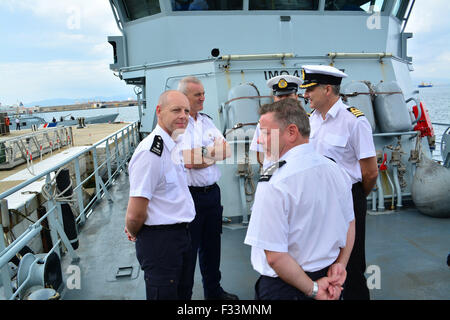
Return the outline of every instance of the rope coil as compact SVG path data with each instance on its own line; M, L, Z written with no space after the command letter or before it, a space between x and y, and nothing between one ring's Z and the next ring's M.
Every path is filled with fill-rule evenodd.
M69 178L70 182L67 188L62 191L58 192L59 190L56 184L56 178L60 172L60 171L64 169L65 168L61 167L50 181L45 183L43 187L41 192L43 197L48 201L53 198L56 202L62 202L67 203L72 207L70 208L74 209L74 205L76 202L74 195L76 193L72 193L72 195L68 196L63 196L66 192L72 188L72 180L70 179Z

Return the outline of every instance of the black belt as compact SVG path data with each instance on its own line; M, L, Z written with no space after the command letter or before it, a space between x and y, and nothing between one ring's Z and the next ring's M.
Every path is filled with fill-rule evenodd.
M185 222L181 223L172 224L164 225L144 225L144 228L151 230L173 230L184 229L188 229L189 223Z
M217 186L217 185L215 182L213 185L201 187L191 186L189 186L189 190L195 192L204 192L204 193L208 192Z
M331 265L329 266L324 268L320 270L313 272L309 272L305 271L305 274L314 281L315 281L327 275L328 269L329 269ZM284 282L285 281L278 277L271 277L263 275L259 276L262 278L265 278L273 281L277 280L282 281Z

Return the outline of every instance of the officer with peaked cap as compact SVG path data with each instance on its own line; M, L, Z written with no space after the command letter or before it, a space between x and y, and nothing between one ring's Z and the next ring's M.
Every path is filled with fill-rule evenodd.
M273 100L278 101L284 98L290 98L297 99L297 93L299 86L301 82L300 78L290 75L280 75L272 78L267 81L267 86L273 90L274 97L278 97L281 99L275 99Z
M310 100L310 106L313 110L310 117L311 132L310 139L317 152L332 159L345 170L352 180L353 205L355 213L356 227L355 243L347 265L340 266L347 269L347 279L344 286L343 297L348 300L365 299L371 299L369 294L364 273L366 268L365 253L365 220L367 208L366 198L370 193L376 182L378 170L371 126L363 113L354 107L350 107L344 104L339 95L340 85L343 78L348 77L345 73L331 66L315 65L307 65L302 68L303 83L300 88L305 88L304 98ZM329 272L344 272L336 269Z
M330 85L340 85L343 79L349 76L337 68L331 66L319 65L307 65L302 67L302 71L303 83L299 86L302 88L307 88L315 86L319 84Z
M297 94L299 86L302 82L298 77L290 75L280 75L271 78L267 81L267 85L273 92L274 101L276 102L284 99L289 98L297 100L299 95ZM250 150L257 152L257 159L259 164L263 167L267 167L270 163L267 159L264 159L264 155L263 150L261 145L256 142L260 134L260 125L258 124L250 146Z

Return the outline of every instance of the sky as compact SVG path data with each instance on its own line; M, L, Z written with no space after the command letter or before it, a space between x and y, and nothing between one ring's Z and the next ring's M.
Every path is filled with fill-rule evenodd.
M19 102L28 103L47 99L64 98L80 99L99 96L106 97L119 96L134 98L133 88L117 78L109 68L112 61L112 48L107 41L107 36L120 35L108 0L0 0L0 104L11 105ZM415 33L413 39L408 40L408 55L412 56L415 70L412 74L414 81L429 81L450 83L450 21L447 17L450 12L450 0L417 0L406 31Z

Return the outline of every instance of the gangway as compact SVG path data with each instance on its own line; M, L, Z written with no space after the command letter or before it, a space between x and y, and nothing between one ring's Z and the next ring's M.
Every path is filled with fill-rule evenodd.
M34 132L16 137L12 138L0 138L0 169L11 169L25 162L30 163L33 159L40 158L44 155L67 146L73 146L73 138L72 127L58 127Z

